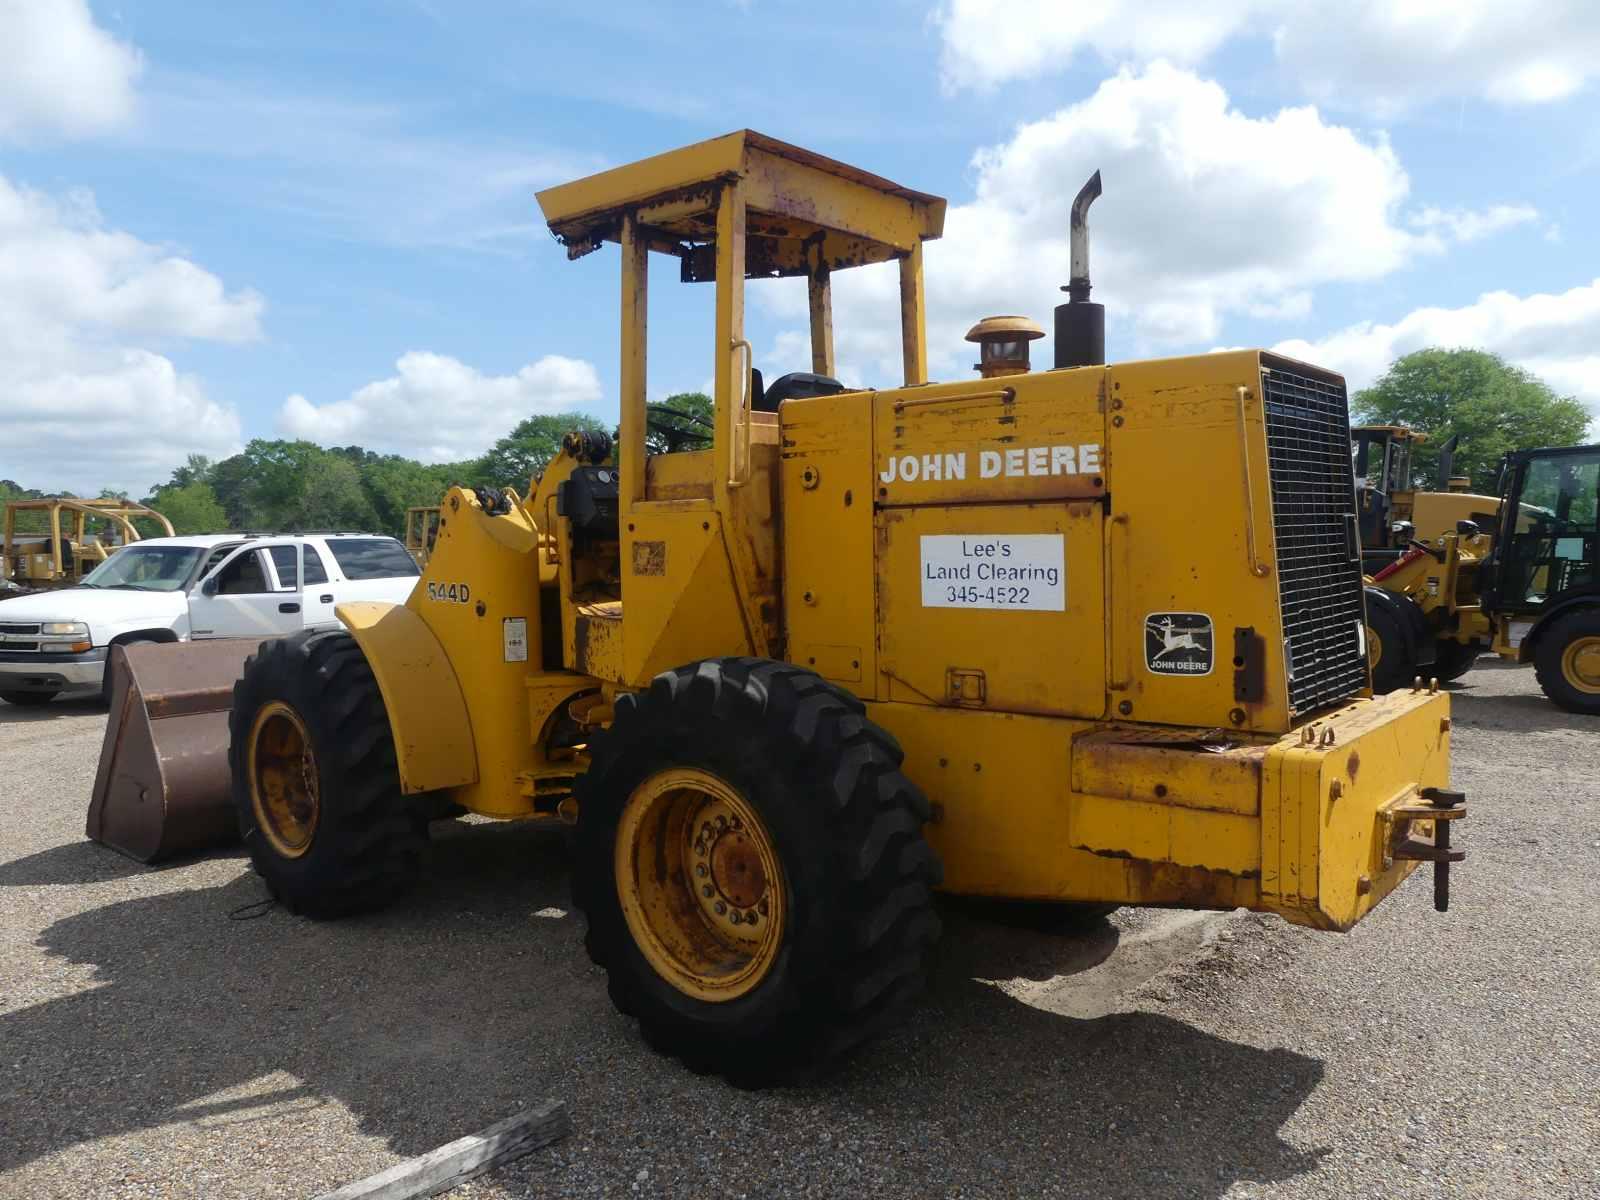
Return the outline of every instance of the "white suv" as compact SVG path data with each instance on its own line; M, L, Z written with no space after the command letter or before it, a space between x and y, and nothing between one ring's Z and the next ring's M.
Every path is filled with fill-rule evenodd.
M41 705L59 694L103 691L106 658L112 645L133 642L286 635L306 628L338 628L334 605L359 599L405 603L421 572L400 541L387 536L333 533L271 537L232 534L145 539L122 548L73 587L0 600L0 699L18 705Z

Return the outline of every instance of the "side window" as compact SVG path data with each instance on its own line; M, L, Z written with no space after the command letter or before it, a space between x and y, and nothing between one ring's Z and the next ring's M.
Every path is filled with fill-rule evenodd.
M267 549L272 556L279 583L279 590L293 591L298 589L299 583L297 578L298 566L298 557L296 548L292 546L272 546Z
M221 561L238 548L238 544L226 544L214 548L208 556L198 578L204 579Z
M355 581L416 576L421 573L416 563L402 545L392 538L365 538L344 537L328 539L327 544L345 579Z
M267 579L260 551L252 551L241 554L221 570L218 581L218 594L229 595L262 594L268 592Z
M305 587L328 582L328 578L325 567L317 551L314 546L307 544L304 548Z

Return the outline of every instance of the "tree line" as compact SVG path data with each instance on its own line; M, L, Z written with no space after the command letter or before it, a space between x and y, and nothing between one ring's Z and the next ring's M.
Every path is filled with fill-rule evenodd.
M563 436L571 430L610 431L604 423L583 413L568 412L527 417L477 459L429 465L401 455L376 453L357 445L324 448L308 441L252 439L241 453L217 461L195 454L140 501L165 515L179 535L228 531L285 532L296 530L343 530L402 534L407 507L435 505L451 485L511 487L523 494L559 452ZM654 406L709 418L713 402L704 393L679 393ZM73 494L29 489L11 480L0 480L0 500ZM44 533L46 514L19 514L19 531ZM688 425L678 416L653 417L652 443L669 427ZM128 499L128 494L106 489L99 496ZM146 537L163 531L139 525Z

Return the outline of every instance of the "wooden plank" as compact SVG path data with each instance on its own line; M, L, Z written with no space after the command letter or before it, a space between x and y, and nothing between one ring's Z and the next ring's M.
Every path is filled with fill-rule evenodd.
M429 1153L319 1196L314 1200L417 1200L447 1191L491 1169L507 1163L570 1134L573 1126L563 1101L550 1101L497 1123L478 1133L461 1138Z

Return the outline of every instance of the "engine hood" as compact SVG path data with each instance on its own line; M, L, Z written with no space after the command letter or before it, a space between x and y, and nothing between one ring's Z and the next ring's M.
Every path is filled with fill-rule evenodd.
M174 616L187 610L187 598L184 592L157 592L122 589L72 587L0 599L0 623L47 621L80 621L90 624L91 630L110 624L120 625L148 621L154 624L170 625Z

